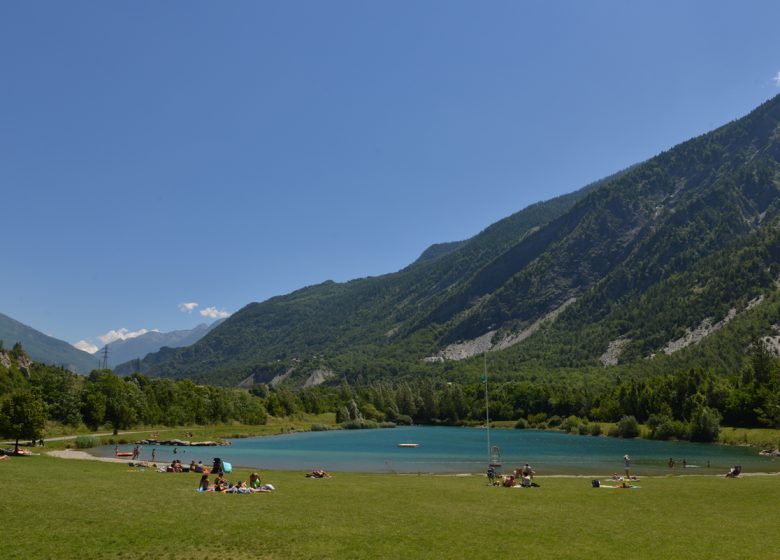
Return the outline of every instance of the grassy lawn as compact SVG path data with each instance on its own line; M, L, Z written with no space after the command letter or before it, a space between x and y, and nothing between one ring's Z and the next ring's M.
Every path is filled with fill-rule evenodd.
M726 427L721 429L719 440L721 443L735 445L749 445L761 448L780 448L780 430L767 428L734 428Z
M280 418L270 417L265 425L226 424L184 427L150 426L140 427L120 431L118 435L111 435L110 428L104 427L95 432L86 429L76 430L51 423L46 426L45 450L71 448L75 447L74 438L79 435L94 436L103 444L123 443L127 444L156 435L159 440L174 439L201 441L280 434L295 431L309 431L314 424L335 426L335 413L324 413L317 415L310 414ZM21 440L19 445L26 448L29 441ZM9 438L0 437L0 441L8 442ZM192 437L186 436L191 433Z
M262 472L263 480L276 485L276 493L249 495L196 494L197 475L139 472L121 464L68 460L40 456L0 462L3 489L0 509L4 558L296 558L488 558L618 558L777 558L780 541L777 512L780 501L780 476L748 477L735 480L701 476L645 478L639 490L592 489L587 478L538 478L541 488L526 490L487 487L482 477L349 474L336 473L332 479L306 480L301 472ZM247 479L250 471L240 470L228 476L229 480Z

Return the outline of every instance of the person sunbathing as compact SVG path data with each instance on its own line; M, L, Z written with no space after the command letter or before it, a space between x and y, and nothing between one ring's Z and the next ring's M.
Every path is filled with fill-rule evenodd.
M742 468L741 466L735 466L730 468L729 472L724 476L727 478L735 478L739 476L741 472Z
M309 478L328 478L331 476L325 471L320 469L318 470L314 470L310 473L306 474L305 476Z
M249 481L249 487L252 489L256 489L260 487L261 485L261 480L258 473L257 472L253 472L250 476Z
M228 487L228 483L224 478L221 471L217 476L214 482L214 486L213 490L216 492L225 492Z
M210 491L209 480L208 475L204 474L201 478L199 483L198 490L200 492L205 492Z

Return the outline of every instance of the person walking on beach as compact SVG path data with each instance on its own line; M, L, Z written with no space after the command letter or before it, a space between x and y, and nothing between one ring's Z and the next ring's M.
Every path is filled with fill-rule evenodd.
M150 460L155 461L156 459L156 449L153 448L152 453L152 459Z
M628 479L630 476L630 463L631 461L629 455L626 453L623 458L624 462L625 476Z

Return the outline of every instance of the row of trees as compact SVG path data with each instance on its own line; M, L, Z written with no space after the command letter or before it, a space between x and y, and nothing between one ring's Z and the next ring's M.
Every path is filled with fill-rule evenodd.
M460 383L420 377L401 380L354 380L300 390L256 384L249 391L196 384L192 381L148 377L138 374L120 378L108 370L95 370L86 378L63 369L20 360L7 367L0 364L0 400L3 406L0 428L7 435L19 434L18 424L42 426L40 420L20 422L19 409L64 425L97 427L107 425L117 430L139 425L178 425L238 422L249 424L265 424L268 414L277 417L306 413L335 412L338 422L381 422L458 425L485 422L484 386L480 382ZM676 437L706 441L717 437L717 427L721 421L733 426L780 426L780 379L777 361L758 340L753 346L749 365L739 374L727 379L698 368L640 379L611 378L608 374L529 375L524 379L491 383L489 394L491 420L527 420L539 426L554 418L573 418L601 422L617 422L627 416L649 425L655 438ZM19 437L36 438L37 430ZM17 357L24 354L20 347L15 349Z
M182 425L220 423L235 421L247 424L264 424L268 418L264 400L244 390L198 385L188 380L154 379L138 374L122 378L107 370L96 370L85 377L61 368L31 362L18 348L16 356L0 351L5 360L0 360L0 431L6 435L30 439L40 437L44 421L51 421L74 427L85 425L93 429L108 425L116 431L139 425ZM22 421L19 410L28 410L28 417Z

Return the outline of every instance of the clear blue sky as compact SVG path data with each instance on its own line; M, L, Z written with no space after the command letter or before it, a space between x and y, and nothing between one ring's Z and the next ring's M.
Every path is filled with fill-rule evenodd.
M464 239L529 204L571 191L743 115L780 91L780 3L772 1L487 1L382 1L80 2L8 0L0 4L0 221L5 239L0 280L0 311L44 332L73 343L83 339L100 347L98 336L115 329L187 329L206 319L198 313L208 308L231 314L245 305L329 279L339 281L396 271L411 262L431 243ZM179 310L181 303L198 303L190 313Z

